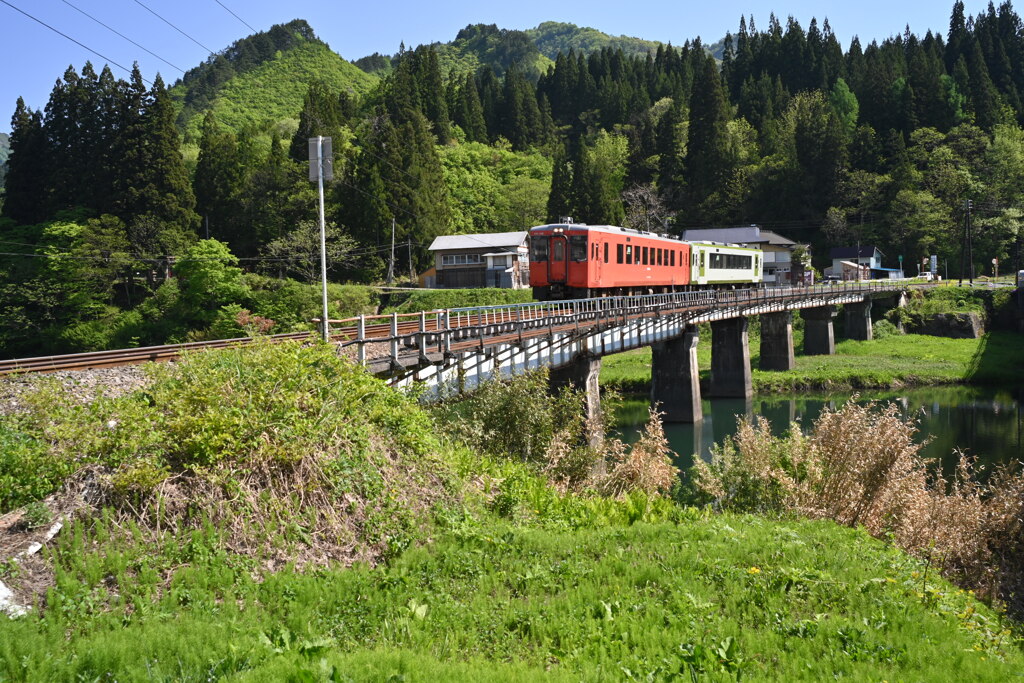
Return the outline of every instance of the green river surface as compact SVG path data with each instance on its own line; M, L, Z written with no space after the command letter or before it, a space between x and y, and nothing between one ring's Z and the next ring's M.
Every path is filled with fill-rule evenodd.
M1024 460L1024 389L999 389L987 387L955 386L860 392L858 402L896 403L903 414L918 419L917 440L925 443L921 450L922 457L942 459L944 472L951 473L956 461L955 450L960 449L984 465ZM775 394L755 397L749 401L738 399L703 400L703 421L698 424L664 424L665 432L675 456L675 466L688 469L697 453L710 462L712 446L735 434L737 416L763 415L770 423L775 434L782 435L794 421L807 430L825 408L837 409L852 397L851 393L814 394L802 393L798 395ZM648 414L648 399L641 396L626 396L616 415L618 436L629 443L636 440Z

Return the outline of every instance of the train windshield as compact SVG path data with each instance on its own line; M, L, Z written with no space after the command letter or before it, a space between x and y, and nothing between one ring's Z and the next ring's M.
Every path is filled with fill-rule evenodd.
M569 237L570 245L570 257L572 261L577 262L587 261L587 257L586 236L582 235L573 235Z
M547 262L549 255L549 239L546 235L541 237L531 237L531 260L535 262Z

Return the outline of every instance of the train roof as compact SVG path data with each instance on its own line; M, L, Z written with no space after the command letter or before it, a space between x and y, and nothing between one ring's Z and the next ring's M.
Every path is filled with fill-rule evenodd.
M645 231L617 226L605 225L590 225L583 223L555 223L536 226L530 229L531 232L560 228L564 230L571 230L575 232L596 232L612 234L623 234L636 235L669 240L674 241L682 241L679 237L671 235L662 234L651 231Z
M604 225L591 225L580 223L555 223L532 227L529 232L538 231L544 231L559 228L566 231L581 232L596 232L608 234L624 234L641 236L693 245L723 247L750 250L759 250L759 247L746 247L742 245L731 243L717 242L706 240L695 241L691 240L684 240L680 237L616 226Z

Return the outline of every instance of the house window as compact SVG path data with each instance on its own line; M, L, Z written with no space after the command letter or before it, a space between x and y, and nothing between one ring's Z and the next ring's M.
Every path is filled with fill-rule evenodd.
M482 263L482 257L478 254L446 254L442 256L442 265L446 266L455 265L465 265L478 264Z
M492 258L492 268L505 268L509 265L508 256L496 256Z

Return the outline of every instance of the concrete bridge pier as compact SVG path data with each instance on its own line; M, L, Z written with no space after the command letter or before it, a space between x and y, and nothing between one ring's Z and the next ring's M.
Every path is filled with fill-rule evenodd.
M748 319L743 317L711 322L712 344L711 377L709 391L711 397L749 398L753 395L751 375L748 328Z
M702 412L697 353L699 334L696 326L688 326L683 336L678 338L655 343L652 347L652 364L651 403L661 411L665 422L684 423L700 423L703 418Z
M833 324L833 319L837 312L833 305L802 309L800 313L805 322L804 345L804 355L833 355L835 351L835 344Z
M549 386L552 392L556 392L569 385L585 392L585 408L588 425L588 445L599 450L603 445L604 436L601 424L600 392L599 379L601 364L601 358L584 354L577 357L567 365L550 371L549 378Z
M847 338L857 340L871 340L873 337L873 331L871 317L872 299L866 296L862 302L858 303L846 304L844 308L846 319L846 334Z
M778 313L768 313L760 315L761 327L760 356L759 368L764 370L789 371L795 367L795 359L792 328L792 311L785 311Z

